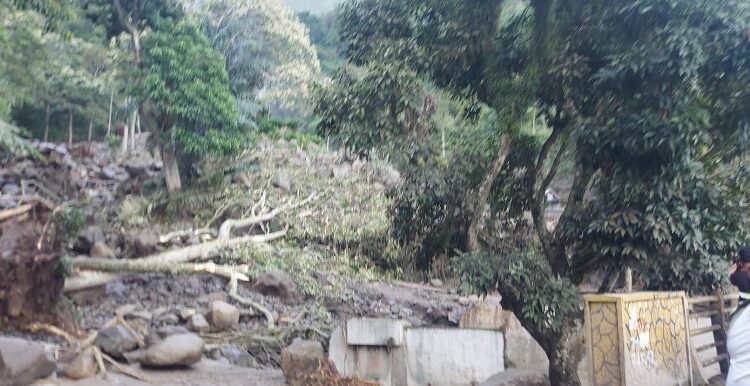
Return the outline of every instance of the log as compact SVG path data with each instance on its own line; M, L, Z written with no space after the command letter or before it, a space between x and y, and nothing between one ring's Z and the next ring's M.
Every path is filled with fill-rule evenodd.
M122 273L126 272L135 273L147 273L145 272L180 274L209 273L235 280L250 281L246 274L249 266L233 266L217 265L212 262L201 264L176 263L153 261L131 260L118 260L94 258L77 258L72 260L73 267L83 270L89 270L107 272L115 272Z
M55 210L53 209L57 206L49 200L45 199L38 195L0 195L0 200L10 200L24 202L28 202L37 203L41 204L50 210Z
M26 204L15 208L9 209L4 210L0 211L0 222L20 215L29 212L34 206L30 204Z
M131 260L146 264L151 263L170 263L174 264L185 263L197 260L206 260L215 257L224 249L246 244L252 244L256 243L260 244L279 239L286 235L287 229L265 235L246 236L225 240L220 240L168 251L164 252L144 258ZM64 288L64 292L74 291L103 285L116 280L122 279L125 275L117 274L111 274L99 273L97 274L90 274L77 278L68 278Z

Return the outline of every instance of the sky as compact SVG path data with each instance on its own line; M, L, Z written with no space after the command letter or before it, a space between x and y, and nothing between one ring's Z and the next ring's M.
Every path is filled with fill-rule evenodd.
M310 11L313 13L324 13L333 9L341 0L285 0L288 5L292 8L297 11Z

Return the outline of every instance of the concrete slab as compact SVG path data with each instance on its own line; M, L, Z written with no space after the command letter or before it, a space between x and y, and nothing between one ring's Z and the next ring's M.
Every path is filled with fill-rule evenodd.
M343 328L339 327L332 332L329 344L329 358L334 364L339 372L344 375L378 383L382 386L407 386L405 351L405 346L394 347L376 346L347 346Z
M434 328L410 328L406 330L408 378L408 385L421 386L467 386L479 384L487 380L494 375L504 371L504 338L501 332L489 330Z
M346 325L346 341L348 345L361 346L376 346L397 347L404 345L404 328L410 325L408 322L401 320L395 320L371 318L355 318L348 321Z

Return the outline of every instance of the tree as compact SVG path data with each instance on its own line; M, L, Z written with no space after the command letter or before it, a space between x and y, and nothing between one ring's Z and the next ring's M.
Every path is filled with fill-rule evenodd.
M166 24L146 35L143 40L143 72L141 86L137 93L142 98L141 113L145 124L159 142L165 166L165 175L169 192L174 193L181 188L180 174L189 178L195 174L191 163L209 154L220 155L240 151L243 147L237 128L238 113L231 94L227 73L223 64L223 58L212 49L198 28L187 21L182 21L175 24Z
M613 279L625 265L636 268L642 287L709 291L719 285L727 257L742 240L747 229L747 190L736 184L738 157L743 155L747 130L745 92L737 87L747 83L747 6L739 2L701 3L685 0L602 2L539 0L529 2L503 1L474 2L362 0L348 2L342 10L341 33L349 47L348 57L357 65L377 61L383 47L398 41L416 46L409 52L414 68L439 85L456 90L464 90L496 109L504 121L503 140L478 189L475 212L483 206L483 196L492 197L508 154L501 150L516 148L526 112L536 110L552 131L540 148L532 147L531 182L524 191L533 216L539 253L514 246L482 246L468 242L472 254L459 256L458 264L468 289L502 292L504 307L513 311L549 355L552 384L578 385L576 368L582 352L576 285L593 272L605 269ZM553 230L546 225L544 194L566 161L572 165L572 188L563 215Z
M277 115L300 118L308 116L312 107L310 102L315 84L321 81L321 71L317 53L309 38L308 31L291 9L279 0L212 0L200 7L192 7L201 10L198 15L203 21L204 30L214 48L225 56L233 93L237 100L243 122L250 122L257 109L254 105L256 100Z

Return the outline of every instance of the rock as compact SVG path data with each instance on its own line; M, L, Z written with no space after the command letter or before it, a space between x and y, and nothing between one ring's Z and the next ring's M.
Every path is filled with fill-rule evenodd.
M238 308L232 305L222 301L215 301L211 303L208 318L212 327L213 327L214 331L224 331L232 328L238 324L239 322L240 313Z
M291 345L283 349L281 355L281 365L282 371L288 383L293 386L302 386L307 385L306 378L318 370L323 364L327 363L322 344L316 341L308 341L296 338Z
M20 195L21 191L20 186L14 183L7 183L2 186L2 194L5 195Z
M221 355L228 360L229 363L233 365L243 367L252 368L257 366L257 364L253 357L245 350L241 348L234 346L230 346L228 347L222 347L220 350Z
M136 311L137 307L135 304L127 304L117 308L114 313L119 316L123 316L127 314L129 314Z
M141 319L145 321L150 322L153 318L153 314L147 311L133 311L128 313L124 314L125 319Z
M22 339L0 337L0 386L7 386L26 385L31 383L38 379L50 376L56 370L56 363L50 359L42 346Z
M130 234L128 238L138 254L142 256L152 253L155 251L158 244L158 236L154 232L144 231L139 232Z
M292 189L292 181L287 174L280 172L276 172L273 178L273 185L279 188L284 190L291 191Z
M513 369L509 369L492 377L480 384L480 386L550 386L550 382L548 377L545 373L531 370Z
M138 343L135 338L124 326L117 324L117 325L101 330L96 340L97 344L102 351L111 356L117 358L123 358L123 353L137 349L138 347Z
M187 325L188 329L195 332L201 333L210 332L210 326L205 317L201 314L195 314L189 317Z
M172 335L157 343L147 349L141 361L142 365L150 367L181 367L193 365L201 360L204 347L204 341L198 336L189 332L188 334L182 334Z
M67 368L65 373L66 377L76 380L92 377L98 372L98 366L94 356L94 347L89 347L75 358Z
M74 246L74 250L83 253L89 253L94 245L98 242L106 242L105 237L102 228L96 225L89 225L79 232L78 237Z
M190 334L190 331L184 327L180 326L165 326L152 330L146 338L146 345L150 347L160 342L166 338L173 335Z
M131 364L136 363L140 363L145 355L145 351L140 349L138 350L133 351L126 353L124 353L124 359L125 359L127 363Z
M167 313L169 314L165 314L158 318L158 322L163 325L178 325L180 320L178 315L171 313Z
M196 309L187 308L186 309L182 309L179 311L179 315L182 320L188 321L191 317L197 313Z
M272 296L280 298L283 302L291 302L297 299L297 289L295 284L290 275L282 271L277 270L266 273L260 278L257 281L253 287L253 290L267 296Z
M443 287L444 284L442 280L438 279L433 279L430 281L430 285L434 287L440 288Z
M92 246L89 252L89 256L93 258L97 258L116 259L116 253L103 242L99 241Z

